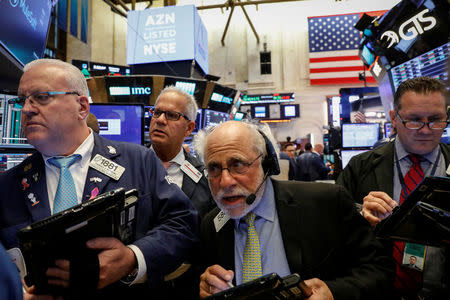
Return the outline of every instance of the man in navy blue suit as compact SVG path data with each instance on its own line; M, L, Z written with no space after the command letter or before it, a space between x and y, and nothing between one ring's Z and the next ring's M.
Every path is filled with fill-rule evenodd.
M189 259L190 253L197 239L197 214L189 200L176 185L167 180L164 168L153 152L139 145L110 141L92 132L86 125L86 118L89 112L88 89L84 77L78 69L67 63L57 60L41 59L26 65L19 85L17 103L22 105L22 127L28 142L39 151L14 168L0 175L0 240L7 249L18 247L17 230L57 212L56 205L60 181L60 169L52 164L52 158L76 156L75 162L68 167L73 180L77 203L87 201L99 194L121 187L127 189L136 188L139 192L136 231L136 240L129 246L114 238L97 238L87 242L87 247L98 250L99 274L97 289L103 289L97 298L115 296L122 295L151 295L150 289L158 286L162 283L164 276L172 272L183 262ZM66 287L70 287L71 269L69 260L58 260L46 272L50 284ZM108 172L100 163L114 166L113 170ZM27 293L25 299L34 299L40 296ZM102 291L114 291L110 296Z

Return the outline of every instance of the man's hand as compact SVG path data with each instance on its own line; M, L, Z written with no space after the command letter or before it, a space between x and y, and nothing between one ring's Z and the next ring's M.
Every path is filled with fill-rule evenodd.
M24 293L23 298L25 300L62 300L63 298L62 296L42 295L38 295L34 294L35 292L35 286L28 287L25 283L23 279L22 281L23 287L24 287L26 292Z
M119 280L128 274L132 272L136 264L136 259L132 250L124 245L122 242L114 238L97 238L90 240L86 243L88 248L102 250L98 255L100 270L99 280L97 288L100 289Z
M200 276L200 297L204 298L218 292L225 290L229 288L227 282L231 282L234 276L234 272L230 270L226 270L222 267L218 265L214 265L207 268L205 272Z
M66 288L69 287L70 273L70 262L67 260L56 260L55 262L55 266L53 267L48 268L46 274L48 278L48 283L52 285L54 285L61 286Z
M381 221L392 213L393 208L397 206L397 203L388 195L384 192L378 191L371 191L367 196L363 198L363 205L362 214L365 219L373 226L377 225Z
M313 279L306 280L304 281L306 285L308 285L312 290L312 295L306 299L311 300L334 300L334 298L330 290L326 284L321 280L317 278L311 278Z

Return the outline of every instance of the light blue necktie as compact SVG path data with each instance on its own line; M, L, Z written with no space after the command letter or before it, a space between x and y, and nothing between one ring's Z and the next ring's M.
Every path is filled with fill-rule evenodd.
M77 154L72 156L64 157L53 157L48 160L49 163L59 168L60 170L60 175L57 189L54 200L53 209L53 214L57 213L78 204L76 189L73 178L69 170L69 168L73 163L79 159L81 159L81 155Z

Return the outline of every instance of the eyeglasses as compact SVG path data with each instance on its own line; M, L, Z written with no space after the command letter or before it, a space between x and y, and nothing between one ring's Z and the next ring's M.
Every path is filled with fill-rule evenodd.
M449 122L448 120L443 120L427 122L417 121L404 121L397 112L396 115L407 129L419 130L423 128L426 124L430 129L435 130L441 130L446 128Z
M49 91L45 92L36 92L31 94L27 96L19 96L15 98L10 99L9 102L10 104L13 103L20 105L22 107L24 106L27 99L29 99L31 104L37 104L41 106L48 104L50 102L50 98L55 96L58 95L75 95L79 96L81 95L77 92L72 92L52 91Z
M157 109L151 109L149 110L152 115L152 117L158 118L163 114L165 114L165 118L168 120L172 121L176 121L180 119L180 117L182 117L186 119L188 121L190 121L190 119L185 115L179 112L171 111L165 111Z
M251 162L245 162L240 160L234 159L231 160L227 162L227 167L223 169L221 165L216 163L210 164L206 167L207 172L207 176L211 178L217 178L221 176L222 175L222 171L226 169L232 176L240 174L244 174L248 171L250 166L263 155L261 154Z

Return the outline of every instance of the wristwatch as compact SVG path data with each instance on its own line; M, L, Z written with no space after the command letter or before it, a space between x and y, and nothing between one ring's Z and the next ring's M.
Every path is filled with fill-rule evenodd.
M136 278L138 274L138 270L136 266L131 272L121 279L121 282L125 284L130 285Z

